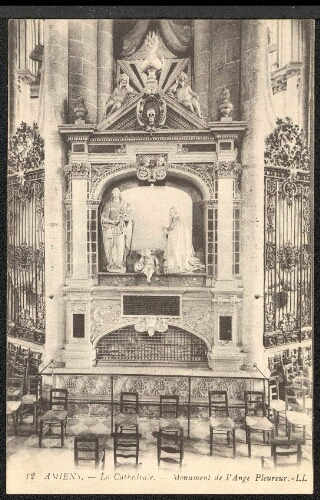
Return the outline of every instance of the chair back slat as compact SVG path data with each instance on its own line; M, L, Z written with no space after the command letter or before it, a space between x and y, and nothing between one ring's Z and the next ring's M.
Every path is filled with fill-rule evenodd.
M65 411L67 408L67 393L68 395L67 389L50 388L50 408L53 409L58 409L54 407L62 407Z
M75 436L74 441L74 459L75 465L79 465L79 461L83 461L87 462L90 461L94 461L96 467L99 463L99 440L97 436Z
M245 415L266 416L266 411L265 396L264 392L260 391L245 391Z
M138 393L134 392L121 392L120 397L120 412L123 413L139 413L139 397Z
M18 400L16 401L22 400L23 392L23 379L22 379L18 377L14 377L10 378L7 378L6 383L6 396L7 400Z
M293 441L287 439L283 439L285 440L275 442L271 440L271 456L273 457L274 465L275 467L280 466L286 467L289 466L300 466L302 458L302 453L301 442ZM295 460L291 460L291 458L295 458Z
M305 412L305 399L309 389L291 386L285 386L285 402L286 410L289 411L296 411ZM302 400L302 404L301 406L301 401L299 402L298 403L297 399Z
M173 418L177 418L179 414L179 396L175 395L160 395L160 418L165 417Z
M268 390L269 402L272 400L278 400L279 398L279 377L277 376L271 376L268 381Z
M222 415L227 417L229 416L228 399L228 395L227 391L209 391L209 415L210 417L215 414Z

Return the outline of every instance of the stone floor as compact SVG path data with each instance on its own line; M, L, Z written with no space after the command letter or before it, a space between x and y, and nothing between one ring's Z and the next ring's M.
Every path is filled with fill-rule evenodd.
M12 428L8 425L7 434L7 493L14 493L206 493L252 493L256 491L260 493L312 493L312 464L311 439L307 440L303 448L303 460L299 471L295 466L290 468L261 468L261 456L270 456L270 445L263 445L261 433L254 434L251 459L249 458L243 425L236 428L236 459L232 458L232 446L227 446L225 435L216 435L213 457L209 453L209 427L207 421L191 420L190 439L185 439L183 466L180 470L178 463L161 462L160 469L157 465L156 441L151 432L158 429L158 420L140 419L139 429L142 435L138 470L129 461L114 469L113 458L113 441L110 435L110 418L68 418L66 443L61 449L59 436L44 437L42 449L38 445L38 436L35 432L31 417L27 417L18 427L18 435L14 436ZM74 466L73 451L74 435L93 434L98 436L100 447L106 449L106 459L104 469L100 464L98 469ZM284 437L284 426L282 422L278 434ZM285 480L278 479L287 476ZM185 421L185 435L187 429Z

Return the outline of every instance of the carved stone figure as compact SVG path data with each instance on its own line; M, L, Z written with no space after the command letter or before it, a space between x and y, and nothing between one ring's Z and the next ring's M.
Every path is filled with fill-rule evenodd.
M152 252L149 248L140 251L139 253L141 256L139 261L135 263L134 268L135 272L142 272L147 277L147 281L150 285L152 276L155 272L159 272L159 260Z
M129 78L127 74L124 73L119 76L117 83L117 86L113 92L109 97L106 104L106 116L113 113L119 109L132 97L137 94L136 93L129 84Z
M166 236L166 244L164 254L164 274L181 273L188 273L203 270L204 266L200 263L199 259L195 257L195 255L189 231L177 208L173 207L169 210L170 222L169 227L161 227Z
M174 84L169 88L168 95L174 98L177 102L181 104L190 111L196 114L200 118L202 118L199 101L199 96L191 89L190 85L187 85L186 82L188 78L185 72L181 71L179 75Z
M126 273L126 259L130 250L131 246L133 226L133 215L129 204L122 199L120 190L116 187L112 192L111 200L107 203L103 210L101 217L101 221L104 247L107 261L107 271L114 273Z

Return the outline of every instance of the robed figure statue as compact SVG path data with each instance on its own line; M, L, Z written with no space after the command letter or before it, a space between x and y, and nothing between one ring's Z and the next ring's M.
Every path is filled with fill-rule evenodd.
M132 239L133 223L133 215L129 204L124 201L118 188L114 188L112 192L111 200L105 206L101 215L101 220L104 248L107 261L107 271L115 273L126 273L126 259L130 251Z
M169 227L161 227L166 236L166 244L164 254L164 274L181 273L188 273L197 271L201 271L205 268L196 257L192 243L190 233L186 224L179 212L177 208L173 207L169 210L170 222Z

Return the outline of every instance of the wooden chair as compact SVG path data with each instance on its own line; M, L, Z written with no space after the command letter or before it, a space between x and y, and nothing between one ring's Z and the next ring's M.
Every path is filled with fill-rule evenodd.
M162 452L170 454L179 454L179 463L181 468L182 464L184 450L183 427L178 417L179 415L179 396L164 395L160 395L160 408L159 431L153 434L157 439L157 448L158 466L161 460L169 462L177 461L171 458L161 456Z
M120 413L114 417L115 427L115 432L117 432L125 430L131 433L133 432L138 433L139 419L139 397L138 393L134 392L121 392L120 397Z
M42 440L44 432L45 426L47 425L49 429L49 433L51 436L51 428L56 426L60 426L60 432L61 446L65 445L64 444L64 435L66 434L67 416L67 402L68 394L67 389L56 389L50 388L50 396L49 409L44 415L40 417L39 447L43 446L42 445Z
M279 380L278 376L274 376L269 378L268 383L268 409L273 413L273 419L275 427L275 435L278 436L278 430L280 416L285 419L285 410L286 408L284 400L280 399L279 394Z
M246 441L248 445L248 453L251 458L251 432L263 432L263 442L266 443L266 431L268 434L269 439L274 437L274 425L270 422L266 416L266 411L265 396L264 392L256 391L245 391L245 417L246 437Z
M139 448L140 438L143 436L137 432L113 432L114 457L114 466L116 467L122 464L118 462L118 458L125 458L123 459L135 458L135 467L138 467L139 463Z
M295 440L280 439L279 438L271 440L271 457L261 457L261 464L262 468L268 467L273 468L280 466L286 467L291 466L299 467L301 465L302 457L302 450L301 445L303 444L299 441Z
M22 408L21 415L23 419L24 413L24 407L33 407L33 424L35 424L36 432L38 432L38 418L40 410L41 399L42 393L42 381L40 376L29 375L27 379L27 393L22 398Z
M297 399L298 404L303 407L304 406L306 412L310 414L312 413L313 405L313 399L312 401L313 392L312 381L306 377L302 376L297 376L299 377L295 377L292 381L292 386L299 389L299 388L304 390L305 395L304 396L304 403L303 401L303 397Z
M81 465L83 462L87 465L94 463L94 467L97 468L100 462L100 457L103 465L104 463L104 451L100 451L99 446L99 440L97 436L81 435L83 436L75 436L74 441L74 464L77 466Z
M227 444L230 444L230 434L232 435L233 443L233 456L235 459L236 451L235 428L234 421L229 417L228 400L228 396L227 391L209 391L209 416L210 438L210 454L212 457L213 451L213 434L221 434L225 433L227 436Z
M6 382L7 382L6 395L6 419L11 416L13 424L14 433L16 436L17 432L18 414L21 413L21 409L23 389L23 380L20 378L8 378Z
M312 419L310 415L306 412L305 403L306 389L290 386L286 386L285 389L286 417L286 432L289 441L291 438L291 430L293 430L297 427L302 427L303 431L303 439L306 435L306 428L309 427L311 428L312 423Z

